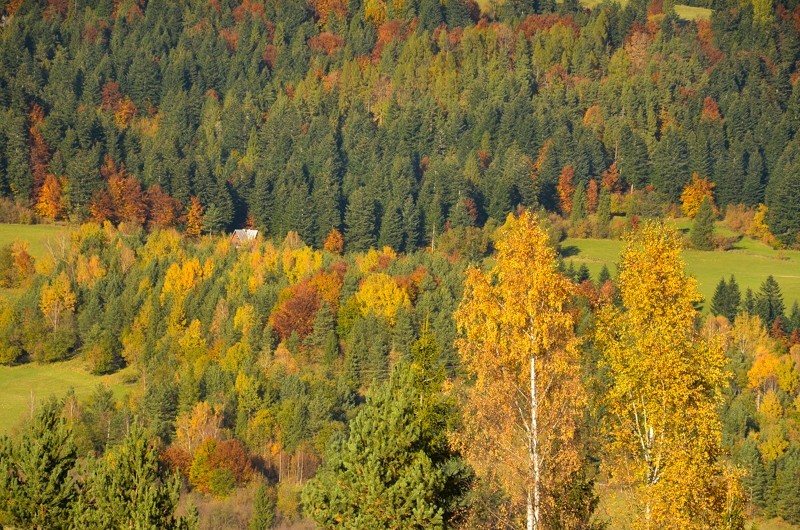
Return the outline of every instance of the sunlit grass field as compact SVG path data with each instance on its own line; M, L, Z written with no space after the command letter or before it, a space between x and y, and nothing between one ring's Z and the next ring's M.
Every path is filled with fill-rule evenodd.
M88 372L79 358L69 361L50 364L30 363L14 367L0 366L0 434L10 433L25 420L29 418L32 410L51 396L62 399L72 387L79 400L90 395L100 383L112 389L117 396L124 394L129 387L123 384L123 372L105 376L95 376Z
M717 285L723 275L727 280L733 273L743 294L748 287L757 293L763 281L772 274L781 287L787 312L794 301L800 302L800 251L776 250L758 241L744 237L732 250L726 252L686 250L684 254L687 271L697 279L699 291L706 301L705 306L706 311ZM576 269L582 264L586 264L593 278L596 278L603 265L607 265L612 275L616 274L616 267L623 245L622 241L602 239L574 239L570 238L561 243L561 249L567 266L571 261ZM677 228L684 228L686 222L677 222Z

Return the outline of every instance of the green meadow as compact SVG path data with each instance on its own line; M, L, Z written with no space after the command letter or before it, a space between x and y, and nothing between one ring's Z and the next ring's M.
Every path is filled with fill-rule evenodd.
M781 287L787 309L796 301L800 301L800 251L776 250L760 242L744 237L731 251L705 251L687 250L683 252L687 269L697 280L700 293L709 302L719 281L723 276L727 279L731 274L735 276L742 292L749 288L757 292L761 284L769 275L773 275ZM575 239L569 238L561 243L561 251L568 266L571 261L576 269L585 263L595 279L603 265L607 265L613 276L616 272L616 266L624 243L618 240L594 239Z
M44 224L32 225L10 224L0 224L0 246L4 246L12 243L17 240L23 240L29 242L31 255L38 259L46 255L48 251L47 248L48 241L53 241L59 236L67 232L68 228L62 225Z
M31 410L36 408L41 402L52 396L63 398L71 387L80 400L87 398L101 384L110 387L118 397L124 394L127 388L123 383L123 372L105 376L94 376L86 370L81 360L75 359L67 362L48 364L30 363L14 367L0 366L0 434L10 433L24 420L28 418Z

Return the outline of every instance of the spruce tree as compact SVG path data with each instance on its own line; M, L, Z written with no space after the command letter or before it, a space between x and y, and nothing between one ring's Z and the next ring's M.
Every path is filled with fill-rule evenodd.
M583 183L578 183L575 191L573 197L572 209L570 215L570 220L573 225L575 225L586 217L587 213L587 203L585 188Z
M600 193L598 201L598 205L596 215L596 219L600 237L604 237L608 236L612 216L611 215L611 192L605 188L603 188Z
M253 506L253 514L248 527L251 530L268 530L272 528L275 516L276 498L273 490L263 483L259 484Z
M586 264L581 264L576 274L576 282L581 283L590 279L590 275L589 270Z
M788 321L788 331L796 331L800 332L800 306L796 300L792 306Z
M668 127L661 139L656 146L653 155L653 163L654 171L653 182L658 190L662 192L672 201L677 201L685 185L689 181L688 164L688 155L686 147L676 127Z
M727 284L723 276L717 286L712 298L710 310L713 315L717 315L724 314L727 308Z
M606 264L604 264L599 273L597 283L597 287L602 287L605 283L605 282L610 280L611 278L610 272Z
M719 283L712 298L711 307L712 314L725 316L732 323L738 313L741 301L741 297L738 285L733 274L727 284L723 277Z
M404 237L401 213L396 204L390 203L382 218L379 242L379 247L388 246L397 251L402 251L404 247Z
M800 168L800 147L790 143L786 153L782 156L775 173L770 180L767 190L766 199L768 208L767 221L771 232L782 244L788 246L797 244L800 233L800 217L797 213L800 209L800 183L798 179Z
M742 307L743 311L751 315L755 315L755 297L752 289L748 288L746 290L744 299L742 303Z
M783 298L779 285L771 274L762 284L759 292L755 298L755 304L754 306L755 312L762 320L767 328L770 328L775 320L779 318L783 318L785 309Z
M742 302L740 289L735 279L734 275L731 275L728 285L728 303L727 305L729 313L725 315L732 323L739 311Z
M375 246L376 242L375 232L376 228L375 211L375 204L373 199L369 196L364 188L359 188L351 194L349 203L346 210L345 217L345 242L347 250L356 251L365 251Z
M405 234L405 251L410 252L417 249L420 243L420 216L413 198L409 195L406 199L403 208L403 219Z
M714 229L714 212L710 201L707 197L702 203L695 218L689 237L692 247L699 250L713 250L713 245L712 237Z

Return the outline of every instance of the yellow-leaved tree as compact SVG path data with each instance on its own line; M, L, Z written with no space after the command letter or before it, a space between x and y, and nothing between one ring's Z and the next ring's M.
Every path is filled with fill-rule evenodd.
M607 426L611 441L607 448L606 467L618 485L628 489L634 528L666 528L742 528L741 491L737 473L727 470L722 462L721 427L718 411L723 387L728 384L721 338L705 339L697 324L698 316L693 304L701 300L695 280L686 274L681 254L681 241L676 232L660 223L650 222L628 236L621 260L618 284L622 307L609 305L600 309L597 319L596 342L610 378L607 400Z
M502 484L514 506L523 507L528 530L546 527L545 521L561 512L556 492L581 468L576 433L587 397L580 381L578 341L574 333L574 319L567 306L574 285L557 270L556 254L545 231L532 213L525 211L517 217L510 215L499 233L495 266L486 272L473 268L468 269L463 299L456 313L456 320L465 337L457 343L464 366L476 378L465 406L463 431L456 436L456 442L480 474Z

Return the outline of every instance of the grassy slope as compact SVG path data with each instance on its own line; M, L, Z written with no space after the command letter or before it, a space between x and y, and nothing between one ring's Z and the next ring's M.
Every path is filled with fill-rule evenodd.
M8 245L18 240L27 241L30 247L30 252L32 256L38 260L48 254L47 243L64 234L68 231L67 227L59 225L50 225L46 224L38 225L4 224L0 224L0 247ZM20 292L15 289L10 289L0 288L0 301L7 300L13 300Z
M33 256L38 259L45 255L47 251L46 245L47 241L67 231L66 227L59 225L52 225L48 224L36 225L0 224L0 246L5 246L17 240L23 240L28 242L30 246L30 251Z
M709 20L713 11L707 8L684 5L675 5L674 9L677 16L685 20Z
M794 301L800 302L800 251L777 251L757 241L745 237L733 250L726 252L708 252L689 250L684 252L687 270L697 278L700 292L709 303L720 277L734 275L743 293L749 286L755 293L768 275L772 274L778 282L784 295L784 301L788 310ZM566 262L574 262L576 268L585 262L594 279L605 263L614 275L616 271L616 266L622 247L622 241L591 239L568 239L561 243Z
M119 373L108 376L96 376L87 372L81 360L73 360L65 362L50 364L42 364L32 363L14 367L0 366L0 434L9 433L30 414L31 404L37 405L51 396L62 398L70 387L74 388L76 394L79 399L90 395L99 384L108 385L118 397L125 393L127 387L122 384L123 373Z
M35 405L50 396L63 397L72 386L79 398L86 397L101 383L109 386L120 396L125 388L121 383L121 373L110 376L94 376L86 371L81 361L74 360L68 362L42 365L34 363L14 367L0 366L0 434L10 432L29 413L32 399ZM67 227L56 225L28 225L0 224L0 247L22 239L30 244L30 253L38 260L47 254L47 241L52 240L68 231ZM16 290L0 289L0 304L17 294Z

